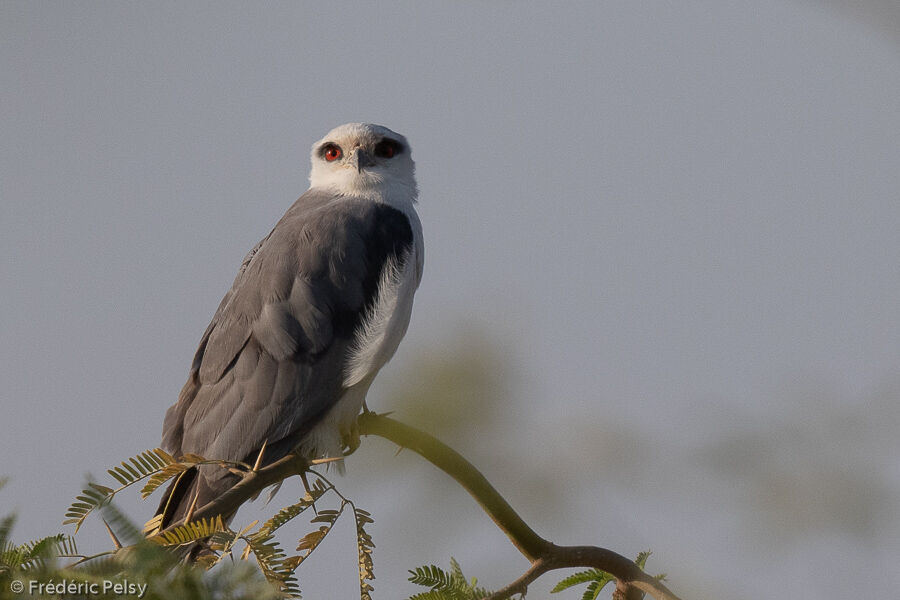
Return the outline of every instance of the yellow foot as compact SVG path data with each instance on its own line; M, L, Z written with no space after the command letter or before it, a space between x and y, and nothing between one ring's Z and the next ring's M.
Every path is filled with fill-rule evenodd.
M358 423L355 420L351 426L349 431L342 432L342 443L346 449L344 452L344 456L349 456L357 450L361 443Z

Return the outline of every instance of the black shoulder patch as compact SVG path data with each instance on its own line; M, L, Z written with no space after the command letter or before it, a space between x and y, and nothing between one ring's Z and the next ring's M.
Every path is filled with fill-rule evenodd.
M367 245L369 254L374 264L382 265L391 256L401 258L409 251L413 243L413 235L410 223L406 215L393 207L380 204L374 210L375 226ZM379 276L381 268L379 267Z
M400 262L405 260L413 245L413 231L407 216L402 212L390 206L379 204L372 209L372 225L365 238L366 268L362 285L365 302L362 310L352 315L346 315L349 319L339 318L335 324L339 335L351 336L362 318L375 302L378 295L378 286L385 265L390 258Z
M367 257L370 267L364 286L367 309L375 300L377 293L377 285L379 281L385 264L389 258L401 261L405 259L413 244L413 235L411 226L406 215L393 207L380 204L375 207L373 230L367 241Z

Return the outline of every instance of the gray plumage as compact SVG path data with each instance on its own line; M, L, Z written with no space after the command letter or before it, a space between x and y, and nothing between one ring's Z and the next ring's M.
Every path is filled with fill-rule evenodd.
M347 396L360 405L375 373L393 353L406 328L413 293L421 272L421 234L414 211L405 210L406 204L373 197L314 187L301 196L265 238L250 251L202 337L179 401L166 411L162 447L176 456L191 452L209 458L253 463L263 443L267 443L264 464L273 462L301 445L310 433ZM238 479L224 468L204 468L171 485L160 505L164 525L182 518L196 495L198 508L231 487ZM370 330L378 326L401 328L389 336L389 348L369 349L360 347L375 339ZM370 364L362 377L350 378L353 356L374 354L385 355ZM397 318L383 312L395 312L391 302L399 294L408 294L408 308ZM403 273L415 278L411 289L400 280ZM382 139L387 128L378 128L374 143ZM354 424L358 406L351 407ZM414 186L409 208L415 200Z

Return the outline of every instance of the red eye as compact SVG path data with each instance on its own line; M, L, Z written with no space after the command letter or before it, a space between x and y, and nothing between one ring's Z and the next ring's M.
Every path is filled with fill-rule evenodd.
M326 161L332 162L338 159L342 156L342 151L338 146L334 145L328 145L324 150L323 155Z

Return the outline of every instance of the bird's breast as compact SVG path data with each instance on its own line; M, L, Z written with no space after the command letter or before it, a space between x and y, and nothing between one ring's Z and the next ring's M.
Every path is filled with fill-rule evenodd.
M384 364L388 362L395 352L406 332L411 314L414 294L418 284L417 250L414 244L403 261L395 257L390 257L383 267L375 299L367 311L357 329L350 350L345 371L344 387L350 388L364 380L372 378Z

